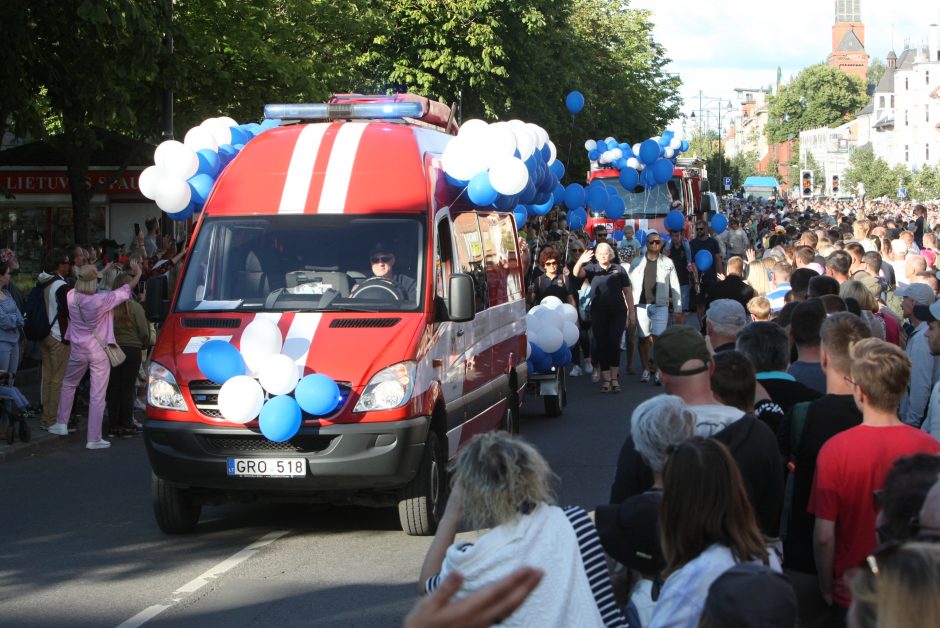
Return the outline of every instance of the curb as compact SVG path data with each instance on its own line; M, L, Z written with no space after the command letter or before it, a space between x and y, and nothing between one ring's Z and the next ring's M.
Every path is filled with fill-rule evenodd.
M45 453L70 442L71 438L57 436L40 429L38 420L28 420L31 431L31 438L29 442L24 443L17 437L13 445L7 444L5 440L0 441L0 464Z

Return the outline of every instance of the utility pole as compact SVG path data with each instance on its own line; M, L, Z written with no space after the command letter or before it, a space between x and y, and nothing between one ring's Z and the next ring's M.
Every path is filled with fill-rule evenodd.
M163 93L162 114L164 126L161 138L164 141L174 139L173 118L173 107L174 103L172 90L168 88L164 88ZM166 29L164 37L164 46L168 56L168 62L172 57L174 49L173 34L173 0L166 0L167 6L167 16Z

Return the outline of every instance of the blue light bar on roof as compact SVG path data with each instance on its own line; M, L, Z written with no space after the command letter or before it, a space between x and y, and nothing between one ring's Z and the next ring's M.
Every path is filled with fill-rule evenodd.
M269 104L264 106L264 115L265 119L294 120L360 119L395 118L409 117L416 118L422 117L423 111L421 104L416 102L375 102L373 103L339 103L317 104Z

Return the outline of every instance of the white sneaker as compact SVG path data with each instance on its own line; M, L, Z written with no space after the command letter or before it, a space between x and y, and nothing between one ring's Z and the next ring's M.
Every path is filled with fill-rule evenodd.
M69 432L66 424L59 423L55 423L47 429L49 433L61 436L68 436Z
M101 439L95 441L90 441L86 443L86 448L91 450L96 449L103 449L108 448L112 445L109 441Z
M650 376L651 374L649 370L644 369L641 376L640 381L642 383L648 383L650 380Z
M569 376L574 377L580 376L582 374L582 370L579 366L575 365L575 367L574 365L569 373Z
M620 349L621 351L626 350L626 332L623 332L621 336L620 343Z
M145 403L139 398L135 398L134 405L134 409L145 411L146 411L147 408Z
M661 386L661 373L658 371L656 371L654 379L655 385L659 386L660 384Z
M590 361L591 360L584 360L582 369L585 374L592 374L594 369Z

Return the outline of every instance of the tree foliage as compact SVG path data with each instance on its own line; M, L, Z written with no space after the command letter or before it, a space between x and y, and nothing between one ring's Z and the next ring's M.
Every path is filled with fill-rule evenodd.
M867 92L868 94L872 94L886 71L887 67L884 61L878 57L873 57L870 61L866 76Z
M859 78L846 75L839 69L823 64L817 64L803 69L790 84L781 86L777 94L769 97L768 122L765 129L770 143L782 142L797 136L804 130L825 127L834 127L854 118L856 114L868 101L863 82Z
M872 198L885 196L895 198L899 184L909 184L912 174L902 165L897 165L893 168L883 159L875 155L871 147L867 146L853 151L849 159L849 166L843 174L843 181L847 183L854 188L860 182L864 183L867 197Z

